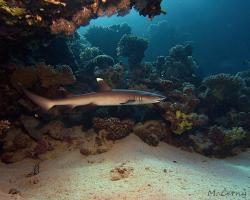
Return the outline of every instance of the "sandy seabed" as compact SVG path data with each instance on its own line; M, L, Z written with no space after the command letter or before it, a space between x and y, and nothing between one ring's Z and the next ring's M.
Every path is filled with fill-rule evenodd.
M117 142L111 150L102 154L87 157L80 154L79 151L67 152L54 159L41 162L40 167L40 173L32 177L25 176L32 170L35 161L27 159L21 162L9 165L0 164L0 200L99 200L182 200L186 199L199 200L214 199L218 200L235 199L250 199L250 150L236 157L221 160L208 158L194 153L186 152L166 144L162 143L157 147L151 147L144 143L134 135L130 136ZM12 188L17 189L21 193L14 195L8 195L8 191Z

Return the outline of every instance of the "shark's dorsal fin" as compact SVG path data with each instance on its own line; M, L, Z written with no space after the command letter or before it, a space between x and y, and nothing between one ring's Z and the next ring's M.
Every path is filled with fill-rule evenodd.
M99 87L100 92L101 91L111 91L112 89L103 79L99 78L96 79Z

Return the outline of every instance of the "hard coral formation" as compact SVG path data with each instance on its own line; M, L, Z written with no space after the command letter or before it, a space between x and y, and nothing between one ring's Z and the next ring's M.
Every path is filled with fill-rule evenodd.
M77 28L82 25L87 25L91 19L95 19L101 16L110 16L116 14L122 16L126 14L134 7L142 15L152 17L161 14L161 9L160 5L162 0L137 0L133 1L129 0L121 0L115 1L111 0L105 1L94 0L88 1L83 1L79 0L73 1L60 1L42 0L30 1L14 0L12 1L0 0L0 21L1 25L0 38L0 44L7 47L5 40L11 41L17 41L25 44L25 41L29 41L29 37L34 39L47 38L51 38L51 32L55 34L63 33L67 35L69 34L73 34L76 29Z
M117 118L94 118L93 121L93 125L95 129L100 130L106 130L107 132L107 138L111 140L117 140L125 137L131 133L132 131L134 122L130 120L121 120Z
M163 117L170 123L170 128L172 132L178 135L180 135L186 132L195 128L203 125L206 124L207 121L207 117L204 115L199 115L195 113L192 113L188 114L184 113L179 110L177 110L174 112L170 110L168 112L168 110L164 113Z
M13 52L6 57L9 63L13 62L18 64L4 64L0 70L1 79L0 84L0 118L11 120L11 126L4 121L0 121L0 157L3 162L10 163L18 161L27 157L43 159L53 152L62 147L66 149L78 148L83 155L90 155L106 152L113 144L113 140L121 139L133 132L149 145L156 146L162 141L189 150L194 150L207 156L225 157L236 154L250 146L250 74L248 70L234 75L221 74L208 77L201 82L196 71L197 66L192 55L193 49L190 43L178 45L170 49L168 56L160 56L153 62L142 62L148 43L145 39L135 36L125 34L132 32L128 25L115 25L110 27L93 27L88 30L85 36L93 30L88 45L85 39L77 34L70 36L51 36L38 42L34 37L34 42L23 41L18 45L27 44L29 51L13 48ZM19 83L38 94L50 98L63 98L70 93L79 94L96 91L97 85L95 79L100 76L113 88L135 89L149 91L157 91L168 97L165 101L158 104L130 107L112 107L98 108L94 107L67 109L59 107L51 110L50 115L40 112L37 106L32 104L19 90ZM60 6L58 17L53 17L53 21L61 23L56 24L53 32L71 34L79 24L87 24L93 13L100 16L114 14L123 15L133 5L143 13L145 11L149 12L148 4L155 4L159 1L131 1L99 1L95 4L88 1L75 14L74 9L65 16L60 12L67 6L75 6L78 2L49 1L45 2L52 8ZM129 69L126 62L115 54L117 44L119 56L128 58L130 67ZM26 4L15 5L16 1L12 1L11 7L18 6L22 7ZM99 34L101 38L93 38L95 31ZM105 43L113 39L110 46ZM103 40L102 34L109 39ZM27 16L29 20L34 18ZM46 60L46 64L40 63ZM115 9L118 5L120 10ZM77 4L82 5L82 1Z
M201 91L200 96L201 97L203 102L206 106L206 112L209 114L222 114L232 108L237 108L239 104L239 99L240 95L245 87L245 83L244 83L243 79L238 76L235 76L227 74L216 74L218 75L213 75L208 77L203 80L203 85L206 87Z
M84 48L83 52L82 50L80 54L79 54L81 61L81 63L83 64L85 63L86 65L86 62L91 60L97 56L102 54L101 50L99 48L95 47L87 47L85 48Z
M101 50L106 54L115 58L117 57L116 50L118 43L123 35L132 33L131 32L131 28L127 25L129 24L116 24L118 25L107 26L109 27L97 26L92 26L89 28L87 30L84 34L84 36L89 43L94 47L98 47Z
M16 17L24 15L26 13L26 9L21 7L13 6L7 1L3 0L0 0L0 10L2 10L11 15ZM22 6L21 4L20 6Z
M164 64L161 66L159 66L159 72L163 78L167 79L182 82L188 82L196 84L200 81L199 80L196 71L198 67L197 63L194 60L192 56L193 50L192 45L189 43L182 45L177 45L170 49L168 54L170 55L166 56Z
M76 27L74 23L65 19L61 19L63 18L56 20L52 22L52 24L50 28L51 29L51 33L54 34L65 33L66 35L70 35L74 33L76 29Z
M149 39L150 45L148 50L147 57L153 59L157 56L161 55L165 55L169 50L170 49L177 44L181 43L186 40L184 40L183 36L178 33L175 27L169 24L166 20L161 20L163 21L160 21L156 24L151 24L149 27Z
M112 88L121 88L125 86L123 85L126 85L123 78L125 73L124 69L122 65L116 64L118 65L111 66L107 68L103 69L97 68L95 69L95 73L94 73L96 77L99 77L106 81L111 87Z
M28 67L17 68L13 73L11 79L11 80L14 85L20 82L23 86L28 87L32 87L35 83L40 82L42 87L47 88L49 88L53 86L68 85L72 84L75 82L75 78L73 73L70 67L66 65L62 65L55 68L53 66L47 65L45 63L41 63L36 65L36 68Z
M10 122L7 120L0 120L0 138L4 136L5 131L10 128Z
M145 123L140 123L136 124L133 130L134 133L138 136L145 142L150 145L155 146L159 145L159 141L164 140L162 139L166 138L169 133L166 128L166 126L163 122L155 120L150 120L148 121L143 122Z
M83 72L83 75L87 73L93 75L94 75L96 71L101 71L105 70L110 67L111 67L115 64L114 59L110 56L103 54L101 54L94 57L89 60L78 70L77 74L79 74L76 76L80 77ZM86 58L87 56L91 57L94 54L98 52L94 50L96 52L89 52L92 54L88 54L90 55L85 54Z
M144 57L144 53L145 51L148 47L148 42L146 39L139 37L127 34L121 38L121 39L118 44L117 50L117 54L120 56L129 58L128 59L129 64L131 68L132 69L138 67L138 66Z
M73 84L75 82L75 78L73 73L70 67L66 65L62 65L57 67L58 68L54 68L51 66L46 65L42 63L43 64L38 64L36 69L37 71L38 76L42 86L46 88L48 88L52 86L67 85Z

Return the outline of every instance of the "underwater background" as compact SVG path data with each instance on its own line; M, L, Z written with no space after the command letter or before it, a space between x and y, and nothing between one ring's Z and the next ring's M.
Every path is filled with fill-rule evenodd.
M160 148L164 145L169 145L187 152L197 153L207 159L224 159L245 155L249 152L250 140L250 21L249 13L250 1L246 0L154 0L106 0L74 1L64 0L10 1L0 0L0 155L2 172L10 166L24 162L28 159L32 160L32 170L26 177L38 177L43 162L59 158L63 154L77 151L85 159L111 152L113 147L126 139L132 143L130 138L134 136L149 147ZM113 89L144 91L164 95L166 99L158 103L145 105L119 106L102 106L90 105L71 108L67 106L55 106L46 112L28 98L26 90L48 99L66 99L76 95L88 94L100 90L95 78L101 78ZM112 181L123 179L134 173L133 169L122 164L111 172L120 175L111 177ZM242 169L248 179L250 176L249 167L242 164ZM17 189L8 191L13 195L22 195ZM249 187L241 193L249 192ZM240 195L238 199L243 199L244 195ZM27 189L19 183L20 188ZM202 164L203 158L198 157ZM68 199L62 197L54 199ZM32 192L27 197L32 197Z
M242 1L240 5L233 1L184 1L161 1L145 4L135 3L135 9L130 10L130 2L101 2L99 6L90 3L72 17L72 22L66 18L52 19L52 25L43 20L47 15L33 18L27 13L37 11L25 9L26 4L18 4L1 1L2 21L9 19L2 28L1 42L3 46L1 56L1 116L2 122L1 157L3 162L11 163L26 157L39 157L40 147L43 154L49 149L48 141L44 141L44 135L57 139L73 139L75 135L67 131L83 125L83 131L94 131L94 135L105 129L105 138L113 140L121 139L133 132L149 144L156 146L162 141L187 148L208 156L224 157L235 154L249 146L250 89L249 82L250 49L247 10L249 1ZM96 78L102 78L114 89L133 89L160 93L168 98L163 102L147 106L114 106L107 107L89 106L77 107L73 109L61 106L55 107L46 113L30 101L19 86L47 98L55 99L97 91ZM24 155L15 159L15 151L19 151L18 145L12 144L16 139L25 142L21 145ZM57 9L57 3L51 1L51 10ZM20 29L26 23L33 28ZM240 13L235 10L236 6L240 6ZM31 150L28 141L35 145ZM148 15L149 19L139 15ZM45 12L44 10L40 8L38 12ZM95 11L100 17L94 16ZM45 28L48 24L49 32ZM26 21L22 22L23 17Z
M108 26L114 24L127 22L131 26L133 34L146 37L151 38L149 47L146 51L146 60L151 61L159 55L165 55L169 48L175 44L187 41L192 41L195 49L194 54L196 59L201 67L200 72L204 75L223 72L230 73L234 73L249 67L243 62L249 58L249 25L250 20L248 15L249 1L243 0L240 3L234 0L222 0L218 1L214 0L209 1L203 0L198 1L192 0L185 1L181 0L162 1L162 7L167 9L167 15L156 16L152 21L141 17L134 10L128 15L122 18L113 17L100 18L91 22L91 25L101 25ZM166 23L157 28L159 33L153 36L152 29L156 29L155 25L162 23ZM78 31L83 33L87 28L83 28Z

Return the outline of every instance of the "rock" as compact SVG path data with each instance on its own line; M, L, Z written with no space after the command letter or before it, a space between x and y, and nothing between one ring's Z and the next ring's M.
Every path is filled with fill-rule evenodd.
M133 174L134 169L131 167L125 167L124 164L121 165L115 168L110 171L111 181L116 181L127 178Z
M24 115L22 116L21 116L20 120L25 129L29 135L31 137L37 141L41 140L43 135L43 134L42 130L38 128L39 124L40 124L39 120L38 120L35 118L30 116L26 116Z
M193 145L195 151L204 155L208 155L209 153L212 149L214 145L213 144L208 138L204 138L200 136L194 135L190 135L189 138L191 141Z
M13 141L5 141L3 146L3 150L6 152L13 152L17 150L16 146L14 145Z
M23 134L18 134L20 135L16 135L13 141L14 145L19 149L22 149L27 147L30 139L27 135Z
M21 192L17 189L15 188L11 188L8 193L9 194L13 194L11 195L17 194L21 195Z
M143 141L148 144L152 146L158 146L160 141L159 140L158 136L152 133L152 134L147 135L149 136L144 137Z
M107 132L104 130L100 130L97 136L93 135L89 140L85 140L85 142L81 145L80 149L80 153L86 156L100 154L106 152L112 148L113 146L113 142L106 139Z
M153 146L157 146L158 145L160 140L162 140L168 136L168 133L164 123L163 123L160 121L154 120L150 120L143 123L137 123L133 130L136 135L139 136L142 140L148 144Z
M63 123L60 121L53 121L51 122L42 128L42 131L45 132L54 139L64 141L71 140L75 140L84 136L85 134L82 129L82 126L76 126L69 128L65 128Z
M17 162L23 160L26 156L25 152L21 152L23 151L19 152L9 152L3 153L1 157L1 161L7 164L9 164Z
M45 154L49 149L49 147L46 141L42 140L40 142L39 140L35 148L34 149L34 155L36 156L41 154Z
M8 164L12 163L12 161L14 153L12 152L8 152L3 154L2 153L1 160L2 162Z

